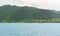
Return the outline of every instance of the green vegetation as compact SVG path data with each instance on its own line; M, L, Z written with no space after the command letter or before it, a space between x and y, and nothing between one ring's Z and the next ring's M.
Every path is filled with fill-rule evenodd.
M0 6L0 22L31 22L32 23L32 22L39 22L40 18L42 18L43 20L46 20L44 22L57 22L56 20L57 20L57 18L60 18L60 16L59 16L60 14L57 14L60 13L60 12L57 11L53 11L53 10L47 10L47 9L39 9L34 7L23 6L25 7L11 6L11 5L4 5L4 6ZM58 21L59 23L60 21ZM57 12L58 12L58 13ZM60 20L60 19L59 20Z

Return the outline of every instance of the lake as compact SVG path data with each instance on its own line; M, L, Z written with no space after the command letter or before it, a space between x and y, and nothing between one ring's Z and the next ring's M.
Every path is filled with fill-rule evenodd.
M60 23L0 23L0 36L60 36Z

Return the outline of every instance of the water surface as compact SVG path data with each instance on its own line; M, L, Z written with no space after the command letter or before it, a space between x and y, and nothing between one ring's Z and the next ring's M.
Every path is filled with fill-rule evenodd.
M0 36L60 36L60 23L0 23Z

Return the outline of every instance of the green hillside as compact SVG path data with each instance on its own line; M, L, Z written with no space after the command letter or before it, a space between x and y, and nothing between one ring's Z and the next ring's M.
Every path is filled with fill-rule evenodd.
M24 6L24 7L15 6L7 5L3 5L5 6L0 6L0 22L32 22L32 20L36 20L34 21L39 20L40 20L41 17L43 20L53 20L51 19L56 18L56 13L53 12L55 11L44 9L40 9L33 7Z

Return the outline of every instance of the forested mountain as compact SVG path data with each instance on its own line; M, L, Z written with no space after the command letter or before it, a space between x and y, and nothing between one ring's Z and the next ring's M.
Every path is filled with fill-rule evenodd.
M56 12L56 17L59 18L60 18L60 11L56 11L55 14Z
M38 19L39 20L41 18L45 20L52 19L52 18L56 18L56 13L55 13L51 10L44 9L40 9L33 7L24 6L24 7L15 6L7 5L3 5L5 6L0 6L0 22L19 22L23 20L28 20L33 19L31 20L35 19L34 20Z

